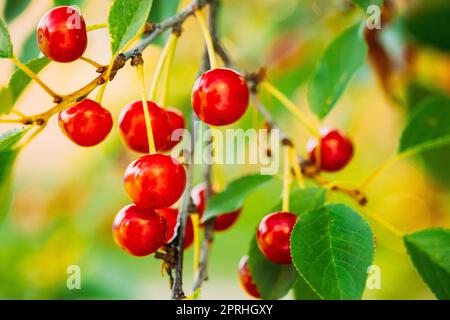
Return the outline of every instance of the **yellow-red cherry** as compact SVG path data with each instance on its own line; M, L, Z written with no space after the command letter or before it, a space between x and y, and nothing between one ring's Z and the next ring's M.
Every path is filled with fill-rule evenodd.
M256 299L260 299L262 297L261 296L253 280L248 263L249 257L247 256L243 256L240 261L239 266L239 277L240 283L243 289L247 294Z
M164 244L166 236L166 220L159 214L155 210L142 208L135 205L129 205L121 210L116 216L114 220L112 230L113 234L113 238L117 245L133 256L143 257L154 253Z
M162 151L168 151L172 150L175 146L181 142L183 138L183 131L186 127L185 117L181 111L177 109L173 108L168 108L166 111L169 120L171 131L171 135L168 141Z
M167 223L167 230L165 242L167 244L173 237L175 233L175 230L177 226L177 222L179 214L179 210L174 208L166 208L162 209L155 210L164 217ZM188 215L186 226L184 242L184 249L188 249L193 242L194 235L192 218Z
M215 217L214 231L224 231L230 228L237 220L240 214L242 209L241 208L237 210L229 213L221 214ZM199 214L200 220L203 216L206 205L205 202L205 195L206 189L205 184L200 184L192 189L191 196L193 202L196 206ZM214 195L214 189L213 192Z
M61 6L52 9L43 16L38 25L37 32L37 39L39 48L44 55L54 61L64 63L72 62L82 57L87 47L88 40L85 20L79 12L75 8L68 6Z
M120 135L124 143L132 150L141 153L149 153L149 148L147 130L143 106L142 101L134 101L125 106L120 113L118 126ZM163 151L170 138L172 130L167 113L155 103L148 101L148 107L156 151Z
M297 216L295 214L288 212L275 212L264 217L260 223L257 230L257 244L261 251L267 259L277 264L290 264L292 260L290 252L290 236L293 228L297 220Z
M231 69L217 68L206 72L199 77L194 86L192 96L192 102L194 111L201 120L207 124L214 126L222 126L231 124L237 121L243 116L247 109L249 102L249 90L245 79L237 72Z
M68 137L75 143L84 147L89 147L97 145L105 139L111 131L113 124L113 119L110 112L95 101L88 99L86 99L81 102L59 113L59 117L58 118L60 127L67 137Z
M184 167L175 159L167 155L157 154L152 154L140 158L131 163L125 171L124 180L125 190L132 201L137 205L145 208L156 209L161 209L170 207L178 201L184 192L186 184L186 173Z
M313 138L308 142L308 150L310 153L310 161L316 164L318 156L320 152L320 168L325 171L334 172L341 170L351 161L354 151L353 145L350 139L342 132L336 129L332 129L330 130L326 130L322 132L322 137L320 141L320 149L317 148L318 144L317 139Z

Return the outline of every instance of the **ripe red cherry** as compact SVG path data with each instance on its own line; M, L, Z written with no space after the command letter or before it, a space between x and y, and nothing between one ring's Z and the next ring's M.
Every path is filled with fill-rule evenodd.
M178 213L178 209L170 208L166 208L164 209L158 209L157 212L164 217L167 222L167 231L165 241L166 244L172 239L175 232L175 229L177 225ZM187 222L184 243L184 247L185 249L189 248L193 241L194 235L192 219L189 215Z
M349 163L353 156L353 145L349 138L337 129L335 129L324 132L320 141L320 166L323 171L335 172L340 170L346 166ZM310 158L313 163L316 163L316 159L319 152L317 149L317 139L312 138L308 144L308 150L310 153Z
M84 53L87 47L87 34L85 20L75 8L67 6L61 6L53 9L46 13L39 22L37 33L38 46L42 53L52 60L58 62L65 63L72 62L80 58Z
M166 235L166 220L154 210L142 208L135 205L129 205L120 211L115 218L113 225L113 237L117 245L132 255L142 257L156 252L164 243Z
M216 231L224 231L230 228L237 220L241 212L241 208L237 210L229 213L225 213L217 216L215 220L214 229ZM199 184L192 190L191 195L193 202L197 207L200 219L202 218L206 206L205 201L205 191L206 189L204 184Z
M175 159L169 156L160 154L154 154L141 157L130 164L126 170L124 177L125 190L133 202L137 205L145 208L156 209L168 208L178 201L184 191L186 183L186 173L184 167Z
M193 109L201 120L209 125L218 126L222 126L232 124L241 118L247 109L249 102L249 92L247 84L244 78L238 73L229 69L214 69L204 73L195 83L192 96Z
M129 148L140 153L148 153L149 149L147 132L144 112L141 101L135 101L124 107L119 117L119 132L122 139ZM167 113L155 103L148 101L148 108L151 120L153 136L155 145L157 151L162 151L170 139L171 129Z
M107 137L111 130L113 125L113 120L110 112L95 101L87 99L63 111L59 115L59 124L64 133L74 142L79 145L84 147L88 147L96 145L103 141Z
M182 141L182 136L172 136L175 132L177 130L186 128L185 123L185 119L183 113L177 109L172 108L168 108L166 111L171 129L171 135L162 151L169 151L173 149L176 145Z
M254 298L258 299L262 298L256 286L253 281L252 275L251 275L249 266L248 265L248 261L249 257L247 256L243 256L239 264L239 275L240 283L245 292L249 295Z
M262 219L258 227L257 234L257 242L260 249L266 258L275 263L280 264L291 264L290 243L290 236L293 228L297 220L297 216L295 214L287 212L277 212L268 215Z

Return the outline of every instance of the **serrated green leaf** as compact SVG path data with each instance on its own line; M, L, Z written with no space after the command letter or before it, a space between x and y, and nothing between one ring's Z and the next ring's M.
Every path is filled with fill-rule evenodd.
M28 132L29 128L23 128L19 129L14 129L1 134L0 135L0 205L0 220L1 222L8 212L10 208L12 197L12 183L11 178L14 162L18 154L18 150L14 149L17 144L24 136Z
M446 229L428 229L404 236L404 242L408 252L415 267L419 273L438 299L445 300L450 300L450 230Z
M303 278L299 275L295 284L293 288L294 296L295 300L321 300L321 298L318 294L313 291L311 287L307 284Z
M10 23L12 21L17 17L26 9L31 2L31 0L7 0L4 9L4 17L6 21L6 22Z
M313 210L300 216L291 236L291 252L294 264L300 274L316 293L325 299L361 299L364 290L367 277L367 269L372 264L374 253L374 243L372 231L367 222L357 213L350 208L343 205L329 205L319 209Z
M152 5L153 0L115 0L110 10L108 20L111 39L111 49L113 54L117 54L133 37L135 37L145 24L149 15Z
M55 6L64 6L62 5L71 6L81 6L86 1L84 0L55 0L53 1Z
M291 265L285 265L275 264L265 258L258 247L256 240L256 236L254 236L251 242L248 254L249 257L248 264L253 280L262 298L271 300L275 299L279 299L285 296L293 286L298 276L295 268Z
M441 146L450 143L450 100L441 98L432 98L424 101L418 106L411 116L401 138L398 152L401 153L413 150L423 150Z
M290 211L295 214L300 215L309 211L315 209L319 208L323 206L325 202L327 193L327 189L317 188L309 188L296 191L291 193L289 203ZM281 202L270 211L275 212L282 210L282 202Z
M448 35L450 32L450 21L448 17L450 16L450 3L446 0L429 0L427 1L418 1L412 9L408 10L406 15L401 20L407 35L416 42L425 45L431 46L439 50L448 51L450 50L450 39Z
M383 0L353 0L353 2L359 6L364 10L367 10L368 7L372 5L376 5L380 7L383 5Z
M8 87L11 92L13 104L14 104L28 85L32 80L26 73L19 69L17 69L13 75L9 83ZM25 65L36 74L38 73L51 62L47 57L41 57L30 61Z
M176 14L179 4L180 0L154 0L153 5L151 11L147 20L148 22L157 23L162 21L167 18ZM166 41L167 36L165 35L157 38L152 43L158 45L163 45ZM166 32L166 34L170 32L170 30Z
M239 178L228 184L228 186L221 192L212 196L208 199L207 206L202 220L206 221L211 218L222 214L235 211L242 207L245 199L249 194L269 181L273 180L273 177L268 175L250 175Z
M26 63L34 59L38 58L41 53L38 47L37 42L37 36L35 30L33 30L28 36L22 45L21 49L20 60Z
M6 24L2 17L1 19L0 17L0 58L12 58L13 56L13 48L9 32Z
M10 130L0 134L0 152L3 152L12 150L16 145L30 129L29 127L25 127L23 128L19 128Z
M333 108L343 93L354 74L363 63L367 52L367 47L360 30L360 23L347 30L330 44L326 50L320 61L312 80L309 85L308 98L311 110L322 120Z

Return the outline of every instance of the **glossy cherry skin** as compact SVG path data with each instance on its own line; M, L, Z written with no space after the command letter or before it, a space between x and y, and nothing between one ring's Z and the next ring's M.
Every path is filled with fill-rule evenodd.
M136 101L129 104L123 108L119 117L119 132L122 139L127 146L132 150L141 153L148 153L149 149L147 131L144 112L141 101ZM152 129L155 146L157 151L162 151L170 139L171 132L172 132L167 113L155 103L148 101L148 108L151 120Z
M351 161L354 151L353 145L350 139L337 129L327 131L323 132L320 144L320 168L325 171L334 172L341 170ZM308 150L310 153L310 158L313 163L316 163L318 151L317 146L317 140L313 138L308 144Z
M164 209L160 209L156 210L159 214L163 216L167 222L167 230L165 242L167 244L173 237L177 225L178 213L178 209L170 208L166 208ZM184 243L184 249L188 249L193 242L194 235L192 219L189 215L187 220Z
M249 257L247 256L243 256L240 261L239 266L239 275L240 283L245 292L249 295L254 298L258 299L262 298L256 286L253 281L252 275L251 275L249 266L248 265L248 261Z
M193 109L200 119L207 124L214 126L222 126L232 124L241 118L246 111L249 103L249 90L245 79L238 73L229 69L214 69L204 73L195 83L192 96Z
M168 117L171 129L171 135L162 151L169 151L173 149L177 144L181 142L183 137L179 135L179 133L175 131L182 129L186 129L186 125L185 118L182 112L177 109L171 108L166 109L166 113Z
M291 264L290 243L290 236L293 228L297 220L297 216L295 214L287 212L275 212L264 217L258 226L257 235L257 243L261 251L267 259L277 264Z
M183 193L186 185L186 173L184 167L175 159L169 156L160 154L154 154L141 157L140 159L136 160L129 165L125 172L124 178L125 190L133 202L137 205L145 208L156 209L168 208L177 202Z
M113 126L113 119L109 111L93 100L87 99L59 113L59 124L65 135L71 139L75 143L81 146L86 147L95 146L104 140L110 132Z
M113 231L113 237L116 244L130 254L136 256L141 257L154 253L164 244L166 236L166 222L164 218L154 210L142 208L135 205L129 205L120 211L115 218L112 229Z
M214 229L216 231L224 231L230 228L237 220L241 212L241 208L237 210L229 213L225 213L217 216L215 220ZM192 190L191 195L193 202L197 207L200 219L202 218L206 206L205 201L205 184L199 184Z
M76 9L68 6L61 6L51 10L44 15L40 21L37 30L37 35L38 45L41 52L53 61L64 63L72 62L82 57L87 47L88 40L85 20Z

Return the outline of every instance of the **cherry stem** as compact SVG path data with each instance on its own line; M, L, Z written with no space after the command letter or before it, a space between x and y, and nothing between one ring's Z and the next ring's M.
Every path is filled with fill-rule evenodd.
M96 24L89 26L88 25L86 29L87 31L88 32L100 29L108 28L108 24L106 23L102 23L104 24Z
M317 127L302 113L296 105L279 90L267 81L261 82L261 86L274 97L278 100L287 108L289 112L295 116L306 128L313 136L320 140L321 136L319 131Z
M376 222L382 226L386 229L390 231L395 235L400 238L404 238L403 237L406 233L402 231L393 225L389 222L382 218L371 210L366 207L361 210L366 214L366 216Z
M56 93L51 89L30 69L27 66L14 56L14 57L10 58L11 61L20 69L25 73L32 79L48 94L52 97L59 100L61 99L61 96Z
M363 190L367 188L375 179L398 162L403 159L417 153L418 151L414 149L412 149L412 150L398 154L388 160L380 165L372 174L368 176L360 186L360 189Z
M168 44L169 48L166 59L165 64L163 82L160 94L159 102L164 109L166 107L168 94L170 91L170 77L175 53L178 41L179 36L173 32L169 38L168 42L173 42L172 44Z
M106 67L86 57L81 57L80 60L84 61L98 69L101 68Z
M200 254L200 252L201 246L199 232L199 216L196 212L196 214L191 214L192 224L193 224L194 244L194 249L193 270L193 274L195 278L199 268Z
M153 102L156 100L158 84L159 84L163 73L164 66L171 52L175 50L177 42L177 37L173 32L169 38L159 58L153 78L150 90L149 96L149 100Z
M105 82L101 87L97 95L96 100L97 103L101 104L103 99L104 94L108 84L109 84L111 72L114 65L114 57L112 57L107 70L105 77Z
M155 154L156 152L156 148L155 146L153 133L151 119L148 106L148 102L146 94L146 90L144 73L143 64L137 64L136 66L139 80L141 85L141 97L145 120L149 147L149 153L151 154Z
M290 169L291 171L290 160L290 147L285 145L283 149L284 153L284 167L283 182L282 203L282 211L287 212L289 212L289 196L290 192L291 174Z
M293 146L289 146L288 148L290 159L294 173L298 186L300 189L304 189L305 187L304 177L303 176L300 163L297 159L296 153L294 148Z
M45 128L46 128L47 124L46 122L45 124L39 127L21 144L20 149L23 149L31 143Z
M215 49L213 40L210 32L207 26L204 15L200 11L196 11L195 16L202 31L207 49L210 62L210 69L215 69L218 65L216 57Z

